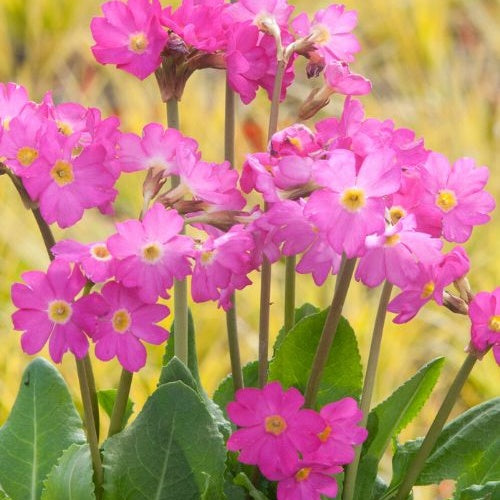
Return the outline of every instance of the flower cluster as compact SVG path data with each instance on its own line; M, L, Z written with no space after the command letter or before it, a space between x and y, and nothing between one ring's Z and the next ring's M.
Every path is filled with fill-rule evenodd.
M284 0L242 0L231 5L221 0L184 0L175 11L170 7L162 8L157 0L129 0L125 2L107 1L102 7L104 17L93 18L91 27L95 42L92 50L97 60L104 64L112 64L142 79L159 69L163 59L165 74L157 73L165 100L172 95L180 98L187 78L196 69L211 67L227 70L229 84L240 95L242 102L246 104L253 100L259 87L264 88L271 97L279 60L286 65L281 97L285 97L286 89L294 79L293 62L298 55L308 58L307 75L317 77L322 71L326 82L315 98L315 102L326 103L330 94L337 92L349 95L358 95L370 92L372 84L362 76L351 74L348 66L354 59L354 54L360 50L360 45L352 31L357 23L357 12L346 10L343 5L332 5L317 12L311 21L304 12L292 19L293 7Z
M230 451L239 451L238 460L243 463L257 465L264 476L273 481L278 481L277 499L319 500L321 495L335 497L337 493L337 483L331 475L342 472L342 466L351 462L354 458L354 446L362 444L368 435L366 429L356 426L363 416L353 398L347 398L327 404L318 412L308 409L303 409L304 399L298 390L293 388L284 391L279 382L271 382L262 389L250 388L241 389L236 392L236 400L228 404L227 409L228 414L233 423L240 427L229 438L227 446Z

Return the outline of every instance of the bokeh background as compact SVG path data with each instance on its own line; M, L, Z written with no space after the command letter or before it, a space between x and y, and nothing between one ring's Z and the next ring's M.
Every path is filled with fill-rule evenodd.
M346 5L359 11L358 35L364 47L352 69L372 79L374 91L362 99L369 117L392 118L398 126L412 128L418 136L425 136L426 147L445 153L452 161L461 156L470 156L492 169L488 189L500 200L499 142L500 130L500 2L496 0L345 0ZM56 102L71 101L101 108L105 117L113 113L121 118L122 130L138 132L150 121L165 122L165 112L153 76L142 82L126 73L96 64L90 51L92 40L88 24L93 16L100 15L99 0L0 0L0 82L14 81L27 87L33 100L39 100L50 89ZM401 434L403 439L417 437L429 425L452 378L464 358L463 351L468 342L468 320L430 304L409 325L397 326L388 321L383 344L375 402L381 401L425 362L440 355L448 358L436 390L420 416ZM16 396L22 371L30 359L19 348L19 333L12 330L10 287L26 269L46 269L47 257L31 214L24 209L6 176L0 178L0 399L0 423L4 422ZM192 76L180 106L182 132L197 139L206 160L222 161L224 74L209 70ZM209 394L229 371L223 312L211 304L193 305L201 372ZM490 224L476 228L466 247L472 261L470 280L474 290L491 290L500 284L499 236L500 216L496 210ZM120 192L114 220L90 211L79 224L64 232L55 229L56 237L74 237L86 242L105 237L113 231L113 221L135 216L139 212L142 174L128 174L120 182ZM267 128L268 103L263 93L248 107L239 106L237 113L237 165L241 165L245 153L260 147ZM349 293L345 313L358 334L362 356L366 358L379 290L367 291L355 283ZM253 275L254 286L238 294L238 316L243 361L256 359L258 318L258 275ZM500 379L491 355L486 357L474 370L455 409L455 414L499 393ZM156 385L163 348L150 348L148 365L134 378L132 397L139 408ZM307 81L299 65L297 81L281 110L280 126L293 124L299 104L316 82ZM308 301L324 307L329 304L334 282L333 278L317 289L309 277L299 277L297 304ZM276 334L282 322L283 265L274 266L271 331ZM114 388L120 375L119 364L95 362L98 389ZM67 355L60 367L79 405L74 361ZM419 488L418 499L448 498L453 488L449 483L438 488ZM296 1L297 9L311 10L327 6L327 2ZM323 117L339 113L341 98L337 97L322 113ZM384 464L385 474L390 474L389 458Z

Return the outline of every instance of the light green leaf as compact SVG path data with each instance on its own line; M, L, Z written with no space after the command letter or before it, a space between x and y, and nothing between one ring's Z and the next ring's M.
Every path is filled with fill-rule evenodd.
M269 380L279 380L285 388L293 386L304 392L307 384L317 346L319 341L328 310L316 313L307 316L300 321L286 334L270 364L269 375ZM362 368L356 338L354 332L345 318L341 318L323 374L317 397L317 408L346 396L359 397L362 384Z
M210 500L218 500L224 498L223 489L226 452L222 436L199 395L192 389L179 381L160 385L147 401L143 409L134 422L122 432L107 440L104 445L105 489L105 498L109 500L121 500L126 499L143 500L196 500L203 497Z
M11 413L5 424L0 430L0 482L6 493L14 499L28 499L32 500L40 498L43 481L65 449L69 448L74 443L85 443L85 438L81 420L75 408L65 383L58 371L48 362L40 357L30 363L23 374L18 394Z
M403 428L418 414L434 387L442 368L444 358L436 358L422 367L416 374L397 389L389 397L370 412L368 420L368 439L364 444L357 477L359 478L356 488L355 498L359 500L371 498L376 478L379 461L392 438L396 437Z
M479 485L474 485L462 490L456 492L454 498L456 500L496 500L500 498L500 481L492 481L485 484Z
M111 418L112 413L117 393L117 389L109 389L97 391L97 396L99 404L103 409L107 415ZM122 428L125 426L130 417L133 413L134 404L129 397L126 407L122 423Z
M88 444L82 445L74 444L64 451L58 462L52 469L44 483L44 489L42 493L42 500L95 500L92 463Z

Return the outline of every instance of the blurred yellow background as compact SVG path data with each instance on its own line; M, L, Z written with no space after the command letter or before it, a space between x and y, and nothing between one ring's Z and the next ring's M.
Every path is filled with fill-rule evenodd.
M418 136L424 136L427 147L444 153L453 161L460 156L473 156L480 165L489 165L491 174L488 190L500 199L499 143L500 90L500 2L496 0L375 0L344 2L360 12L357 33L364 47L352 69L372 79L374 93L362 99L369 116L394 119L396 126L413 128ZM93 43L89 27L92 16L101 15L98 0L0 0L0 82L14 81L26 86L33 100L39 100L50 89L56 102L70 101L101 108L104 115L117 114L122 121L122 130L138 132L150 121L165 122L165 112L153 76L142 82L127 73L96 64L89 49ZM448 357L438 388L421 415L403 434L404 439L420 435L433 417L446 389L464 357L463 350L468 342L468 320L429 304L412 323L404 326L387 325L384 339L375 402L380 401L428 360L440 355ZM25 269L45 269L48 260L30 213L24 209L6 175L0 178L0 382L0 422L4 421L13 403L22 371L30 359L19 350L19 334L11 329L10 286ZM222 161L224 74L206 70L191 77L180 106L182 132L197 139L206 160ZM223 312L211 304L193 305L202 378L210 394L229 370ZM500 219L497 209L490 224L476 228L466 247L472 261L470 280L474 290L491 290L500 284L500 263L498 250ZM365 360L379 291L367 291L355 284L349 293L345 314L359 334L361 353ZM258 315L258 275L254 276L255 285L237 296L242 357L245 362L256 358ZM499 394L498 368L489 355L474 370L454 413ZM253 120L266 131L268 103L262 94L248 107L238 106L237 150L238 166L251 147L243 133L243 124ZM85 242L108 236L113 230L113 221L91 211L80 223L65 232L55 229L56 237L73 237ZM139 210L143 174L128 174L121 180L116 219L135 217ZM150 348L148 366L134 378L132 397L139 407L156 385L163 348ZM299 104L315 83L306 80L300 67L297 81L281 110L280 125L293 124ZM299 277L297 304L309 301L323 307L329 304L334 281L330 278L322 288L316 288L309 277ZM275 265L273 276L271 332L277 333L282 321L283 266ZM94 362L98 389L115 387L121 370L117 362ZM77 401L79 398L73 359L68 354L60 367ZM449 490L445 484L440 492L424 487L417 498L447 498ZM338 113L342 99L338 97L322 112L322 117ZM311 3L298 0L296 10L306 8L311 12ZM326 7L327 2L317 1L314 8ZM383 464L389 474L390 461Z

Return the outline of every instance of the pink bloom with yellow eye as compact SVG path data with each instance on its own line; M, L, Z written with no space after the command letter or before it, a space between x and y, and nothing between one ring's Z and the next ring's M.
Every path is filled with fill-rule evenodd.
M241 427L230 436L227 446L230 451L240 451L238 460L243 463L258 465L262 473L270 479L277 479L289 474L290 470L295 467L299 452L303 453L312 451L318 448L320 441L317 436L325 427L324 421L316 411L301 408L304 403L304 398L297 389L293 388L284 391L279 382L271 382L262 389L250 388L240 389L235 393L236 401L229 403L227 407L227 413L232 422Z
M27 91L23 86L9 82L8 84L0 83L0 129L3 128L8 129L9 127L10 120L19 114L23 107L29 102Z
M55 259L50 265L46 273L39 271L24 272L22 276L26 284L16 283L12 286L12 301L19 310L14 313L12 317L14 329L24 331L21 337L22 350L28 354L37 354L48 341L50 357L57 363L61 362L63 354L69 349L77 358L83 358L88 352L88 340L79 325L78 318L80 314L75 298L85 285L86 280L77 266L71 271L70 264Z
M481 292L476 295L469 305L469 314L471 321L471 342L473 347L480 352L484 352L491 347L497 364L500 365L500 286L492 292Z
M142 80L154 72L161 62L161 53L169 36L160 24L161 8L159 0L129 0L125 3L120 1L110 1L102 4L103 17L92 18L91 29L96 44L91 48L96 60L102 64L114 64L121 69L135 75Z

